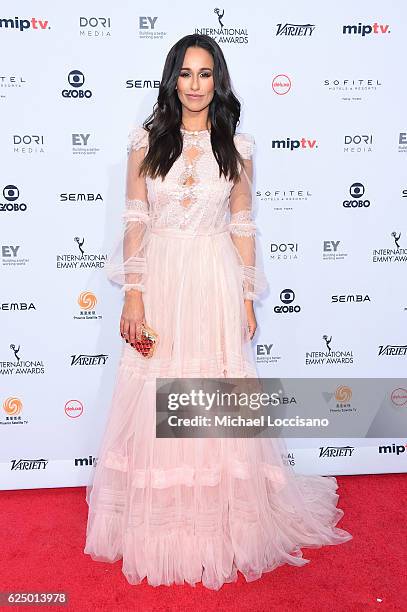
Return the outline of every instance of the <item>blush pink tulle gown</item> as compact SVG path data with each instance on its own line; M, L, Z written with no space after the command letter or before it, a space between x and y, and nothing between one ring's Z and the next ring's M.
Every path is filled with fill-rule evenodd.
M267 438L168 439L155 437L155 377L257 377L251 342L248 336L244 297L257 301L268 285L255 252L257 231L252 216L253 138L248 134L235 134L235 146L241 154L240 181L234 184L220 176L207 130L194 132L183 130L183 153L175 162L164 180L139 177L138 168L148 148L148 133L139 125L130 132L128 150L126 204L123 213L123 228L106 268L108 277L125 289L133 286L143 291L146 321L161 337L154 357L146 360L124 341L110 411L92 483L86 488L86 500L89 506L85 552L97 561L114 562L123 558L122 571L130 584L139 584L145 577L151 586L201 582L211 590L236 580L238 569L249 582L284 563L300 566L307 563L300 548L343 543L353 536L336 526L344 512L337 507L336 478L300 475L283 462L284 440Z

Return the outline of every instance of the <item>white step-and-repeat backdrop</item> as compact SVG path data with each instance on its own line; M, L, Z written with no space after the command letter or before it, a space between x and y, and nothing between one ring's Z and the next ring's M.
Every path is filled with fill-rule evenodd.
M121 345L118 327L122 303L120 291L105 278L104 265L121 225L128 130L149 116L156 98L166 52L180 37L194 32L210 34L222 46L242 108L240 131L253 134L256 141L255 211L263 260L272 289L257 310L259 330L253 343L259 375L266 377L323 377L340 379L341 383L326 390L327 412L348 420L368 407L352 401L352 378L400 378L406 374L407 270L407 153L406 80L402 74L407 45L405 31L407 8L404 3L296 1L214 3L105 1L55 3L48 0L28 3L4 0L0 16L0 230L1 260L0 421L1 427L0 486L4 489L86 485L97 454L109 408ZM301 473L339 474L407 471L406 430L397 437L321 440L288 439L288 461ZM407 411L407 390L395 382L389 393L398 414Z

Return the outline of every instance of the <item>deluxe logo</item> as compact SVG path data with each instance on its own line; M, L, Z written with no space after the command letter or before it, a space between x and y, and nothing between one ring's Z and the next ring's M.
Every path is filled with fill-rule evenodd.
M343 295L331 295L331 303L362 303L366 301L371 301L370 296L367 294L364 295L360 294L347 294Z
M392 391L391 396L391 400L394 405L399 406L405 406L407 403L407 389L403 388L397 388Z
M61 193L59 196L59 202L73 202L77 203L88 202L103 202L103 196L99 193Z
M274 260L287 260L298 259L298 255L299 247L298 243L270 243L270 258Z
M381 454L394 454L399 455L404 453L407 449L407 443L403 445L392 443L394 444L388 445L380 445L378 448L378 452Z
M26 19L21 19L15 16L14 19L10 18L0 18L0 28L9 29L13 29L18 30L22 32L28 29L39 30L43 30L50 29L49 22L48 20L43 20L33 17Z
M387 356L406 356L407 354L407 345L380 345L379 348L378 356L384 355Z
M290 79L287 75L283 74L279 74L273 78L272 83L272 88L275 93L279 95L283 95L287 94L290 90L292 85Z
M67 401L64 407L65 414L69 417L72 418L76 418L80 417L83 413L83 405L81 401L73 399Z
M296 149L303 149L312 150L318 148L317 139L311 140L304 137L300 139L293 139L289 138L278 140L271 140L271 149L286 149L292 151Z
M27 204L23 202L17 202L20 195L18 187L14 185L10 184L4 187L2 193L3 198L7 201L0 202L0 212L22 212L27 210Z
M319 457L322 458L351 457L355 449L354 447L348 446L337 446L339 447L331 446L324 447L319 447L320 452Z
M283 24L281 23L277 25L276 36L300 36L304 37L312 35L314 31L316 26L313 24L295 24L287 23Z
M343 34L361 35L363 37L370 34L386 34L390 33L390 25L379 24L376 22L372 25L367 24L363 24L360 22L356 25L344 25L342 29Z
M366 208L370 206L371 202L367 199L361 199L365 193L365 186L361 183L354 183L349 187L349 192L352 199L343 201L343 207L348 208Z
M109 356L107 354L89 355L81 354L79 355L71 355L71 361L70 365L73 366L80 365L78 366L82 366L105 365Z
M80 89L84 84L85 80L85 76L81 71L77 70L72 70L68 75L67 79L69 84L73 89L68 89L62 90L62 97L67 98L82 99L86 98L88 99L92 97L92 92L87 89Z
M298 305L292 305L292 303L295 299L295 294L293 290L289 289L284 289L280 294L280 300L284 305L282 306L278 305L274 306L274 312L280 314L287 314L298 313L301 311L301 307Z

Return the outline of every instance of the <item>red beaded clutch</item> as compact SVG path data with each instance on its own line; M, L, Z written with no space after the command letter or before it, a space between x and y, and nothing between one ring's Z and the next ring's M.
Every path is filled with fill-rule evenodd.
M140 354L147 358L151 358L153 355L157 345L158 341L158 335L153 329L143 323L140 340L135 339L134 347Z

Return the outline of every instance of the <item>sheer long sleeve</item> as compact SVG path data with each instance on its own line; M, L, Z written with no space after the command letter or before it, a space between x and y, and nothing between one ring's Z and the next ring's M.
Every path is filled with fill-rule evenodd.
M139 175L139 168L148 146L148 134L140 125L130 131L127 150L128 155L126 173L125 206L122 213L123 223L122 231L119 239L106 266L107 275L110 280L120 285L123 291L133 288L143 292L145 288L146 272L146 250L148 242L150 221L147 188L145 178Z
M268 288L268 283L256 254L256 225L252 216L253 162L252 157L255 143L253 137L248 134L235 134L235 140L236 146L243 158L244 162L240 171L240 180L235 183L231 190L229 202L230 216L229 231L237 253L242 270L243 282L243 294L245 299L254 300L259 300L261 294Z

